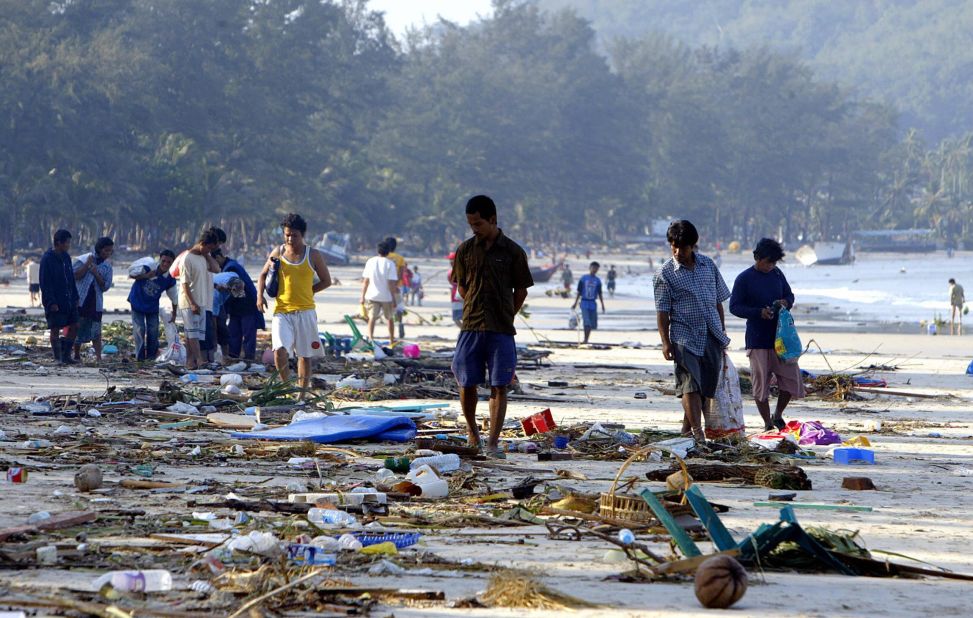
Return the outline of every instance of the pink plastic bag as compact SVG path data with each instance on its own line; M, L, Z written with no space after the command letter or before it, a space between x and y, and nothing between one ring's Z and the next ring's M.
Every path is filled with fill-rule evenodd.
M404 357L412 359L416 359L420 357L421 352L419 346L415 344L408 344L402 347L402 353Z

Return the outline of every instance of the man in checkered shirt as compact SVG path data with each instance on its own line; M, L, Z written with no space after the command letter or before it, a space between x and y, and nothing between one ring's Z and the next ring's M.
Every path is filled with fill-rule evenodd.
M706 441L702 427L702 412L704 400L714 398L722 368L724 350L730 341L725 332L725 323L722 302L730 298L730 293L717 267L711 259L694 251L699 239L698 232L690 221L680 220L672 223L667 230L667 239L673 255L662 266L654 277L654 292L659 333L662 340L664 358L675 361L676 396L681 398L684 411L682 434L692 436L701 444Z

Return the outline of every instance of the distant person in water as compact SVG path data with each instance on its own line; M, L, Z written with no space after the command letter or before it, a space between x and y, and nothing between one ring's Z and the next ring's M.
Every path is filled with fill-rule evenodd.
M950 334L962 335L962 323L963 309L965 302L965 296L963 287L953 278L949 278L949 292L951 309L950 326ZM954 323L957 327L954 334Z
M783 362L778 356L775 349L776 330L780 307L790 309L794 302L794 295L783 273L777 267L777 263L783 259L784 253L781 246L776 240L765 238L758 242L753 252L755 264L736 277L730 300L730 310L735 316L746 319L746 348L751 368L754 400L765 425L765 430L782 429L787 425L783 418L783 412L792 398L802 398L806 395L799 365L795 362ZM775 376L779 392L773 417L771 418L769 400L771 375Z

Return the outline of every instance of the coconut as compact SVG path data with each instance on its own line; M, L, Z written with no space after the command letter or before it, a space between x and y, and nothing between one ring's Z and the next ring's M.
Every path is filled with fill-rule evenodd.
M695 593L697 598L704 607L723 609L728 608L744 596L748 583L747 572L739 562L730 556L724 555L717 555L703 562L698 568L695 575Z
M74 482L78 490L82 492L87 492L95 490L101 487L103 483L103 477L100 468L94 464L87 464L82 466L74 478Z

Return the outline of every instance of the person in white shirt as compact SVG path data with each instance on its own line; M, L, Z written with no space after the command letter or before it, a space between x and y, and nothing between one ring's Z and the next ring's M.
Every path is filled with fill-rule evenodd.
M393 344L395 335L394 316L398 291L398 270L396 264L387 257L390 252L390 246L384 241L378 244L377 255L370 258L366 263L362 273L363 282L362 287L361 304L366 307L366 314L368 318L368 338L373 340L375 324L380 317L384 317L388 321L389 335L389 345Z
M40 264L32 259L28 259L24 265L27 275L30 297L30 306L34 307L38 302L40 294Z

